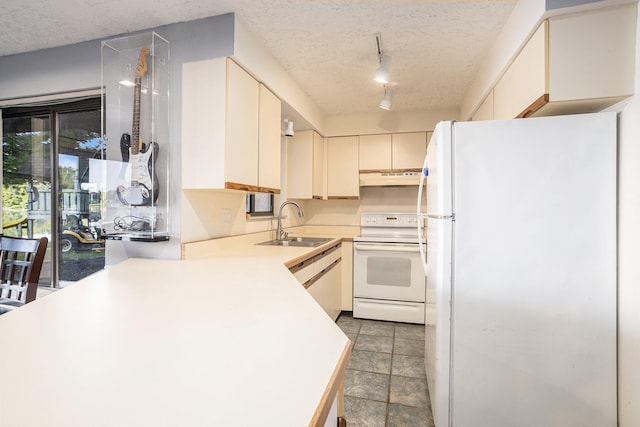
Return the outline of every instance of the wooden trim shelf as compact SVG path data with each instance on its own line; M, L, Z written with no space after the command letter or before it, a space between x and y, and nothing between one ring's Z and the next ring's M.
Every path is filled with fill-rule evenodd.
M336 266L341 262L342 258L338 258L338 259L321 271L303 284L304 288L307 289L329 272L330 270Z
M274 194L280 194L281 190L279 189L250 185L231 182L225 182L225 189L238 190L252 192L256 192Z
M343 384L344 375L351 356L351 341L348 340L336 366L314 415L309 423L309 427L321 427L325 425L328 416L335 398L338 393L339 389Z
M535 113L547 104L549 103L549 94L544 94L535 101L530 105L522 112L515 118L525 118L530 116Z
M314 263L314 257L310 257L310 258L304 260L290 267L289 268L289 269L291 273L295 273L310 265Z
M327 249L317 252L312 252L309 257L308 257L296 262L295 264L287 265L287 266L291 273L294 273L310 265L333 252L341 247L343 243L339 242L332 246Z
M422 170L419 168L407 168L403 169L363 169L359 170L360 175L361 174L374 173L396 173L415 172L419 172Z
M330 246L325 248L324 245L320 246L319 246L303 256L297 257L286 262L284 264L290 271L306 261L312 260L318 256L324 254L323 256L331 252L332 249L336 249L342 246L342 239L338 240L340 241L335 242ZM326 245L332 242L332 241L325 243ZM296 270L297 271L301 269L301 267Z

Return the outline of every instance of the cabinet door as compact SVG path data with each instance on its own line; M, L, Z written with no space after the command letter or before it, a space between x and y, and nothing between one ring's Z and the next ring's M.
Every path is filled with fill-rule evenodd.
M549 102L555 102L582 99L586 100L611 97L622 97L634 94L635 40L636 19L637 13L635 3L626 6L599 9L588 13L554 17L549 19Z
M493 111L494 107L493 102L493 89L488 95L470 120L475 121L493 120L494 116L494 112Z
M225 134L226 118L226 81L227 67L225 58L214 59L185 63L182 69L182 134L181 138L182 176L182 187L195 189L216 188L224 188L225 176L225 150L226 138Z
M295 136L286 138L286 150L287 154L286 163L287 177L286 175L287 189L287 197L297 199L311 199L313 195L312 193L314 156L313 131L308 130L295 132Z
M392 166L394 170L421 169L426 152L427 141L426 132L417 132L413 133L392 134Z
M316 132L311 130L302 131L296 132L294 137L288 137L286 141L287 151L287 197L298 199L321 199L326 198L324 194L325 182L325 139Z
M360 136L359 145L359 167L360 171L366 171L371 172L376 171L381 172L390 170L392 167L392 141L391 134L383 134L379 135L364 135Z
M280 134L281 102L271 91L267 89L263 84L259 84L259 116L258 157L258 186L265 192L279 193L281 184L281 138Z
M233 61L227 59L227 120L226 157L226 182L228 183L258 186L258 127L259 83Z
M359 198L359 187L358 146L359 138L356 136L348 137L331 137L327 139L327 194L329 199L355 199Z
M315 132L313 132L313 151L312 174L312 198L317 199L326 199L326 164L325 159L326 139Z
M498 120L505 119L512 119L526 111L535 101L548 92L547 79L547 45L548 23L546 20L534 34L494 88L494 119Z
M341 270L342 262L339 262L329 270L320 278L311 285L307 290L310 294L329 316L333 320L335 321L339 315L341 310L341 296L340 292Z
M342 259L341 298L341 309L345 311L353 311L353 242L343 241L342 244Z

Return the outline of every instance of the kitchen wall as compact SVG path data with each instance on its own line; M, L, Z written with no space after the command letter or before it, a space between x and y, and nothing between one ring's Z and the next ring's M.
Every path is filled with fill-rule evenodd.
M359 226L361 212L374 211L401 212L416 212L417 186L406 186L404 187L360 187L360 200L308 200L302 202L307 224L318 225L350 225Z
M327 137L338 136L394 133L428 131L432 131L438 122L444 120L459 120L459 109L448 109L425 111L389 111L379 110L379 112L367 114L356 114L330 115L326 117L324 132L319 132Z

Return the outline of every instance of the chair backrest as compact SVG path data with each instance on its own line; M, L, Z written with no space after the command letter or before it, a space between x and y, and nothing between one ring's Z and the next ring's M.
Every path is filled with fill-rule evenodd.
M26 304L34 300L36 296L38 282L48 242L46 236L39 239L32 239L0 236L0 299L6 299L18 301Z

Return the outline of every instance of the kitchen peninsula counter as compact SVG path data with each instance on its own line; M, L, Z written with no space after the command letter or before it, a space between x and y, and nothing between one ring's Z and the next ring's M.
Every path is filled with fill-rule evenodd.
M290 426L323 425L341 383L350 355L350 341L290 273L284 263L314 249L255 246L238 244L224 255L184 260L153 260L131 259L93 275L75 284L0 317L0 366L4 366L0 387L0 427L97 426Z

